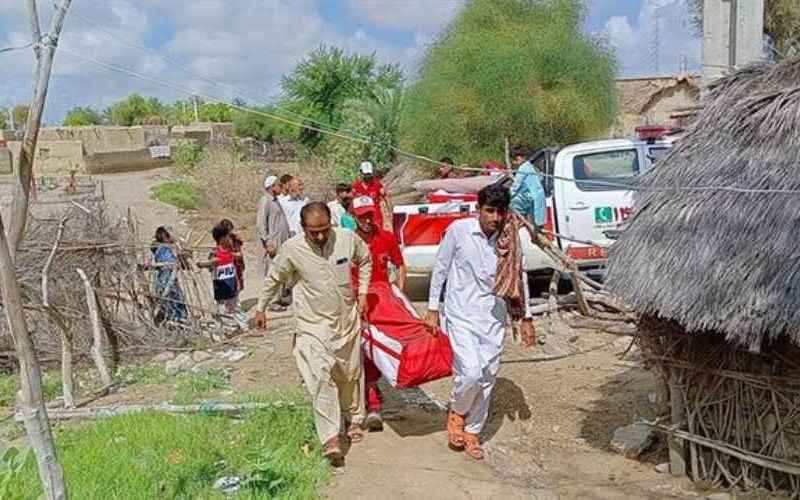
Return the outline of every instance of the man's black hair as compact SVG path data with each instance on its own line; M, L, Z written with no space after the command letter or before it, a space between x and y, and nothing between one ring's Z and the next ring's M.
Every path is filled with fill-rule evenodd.
M487 206L502 210L508 210L511 200L510 189L498 185L490 185L485 187L478 192L478 204L481 208Z
M447 164L453 166L454 164L454 162L452 158L448 157L444 157L439 160L439 163L442 163Z
M218 245L221 239L229 234L229 230L226 228L218 224L213 227L211 232L214 240Z
M283 174L285 175L280 176L279 181L280 184L284 186L288 184L294 177L292 175L288 174Z
M338 194L344 192L349 192L352 188L350 184L346 183L338 183L336 187L336 193Z
M328 220L332 219L331 218L331 212L329 208L325 203L316 201L318 202L312 202L302 207L300 214L302 226L305 227L306 222L306 218L313 213L323 214L327 216Z
M521 145L516 145L511 148L510 154L511 158L515 158L521 156L527 159L532 155L532 151L528 147Z

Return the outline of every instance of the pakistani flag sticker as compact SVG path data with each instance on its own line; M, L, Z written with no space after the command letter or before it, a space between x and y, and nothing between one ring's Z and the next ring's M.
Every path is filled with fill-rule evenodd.
M614 215L612 207L605 206L607 207L595 207L594 216L595 214L595 223L614 223Z

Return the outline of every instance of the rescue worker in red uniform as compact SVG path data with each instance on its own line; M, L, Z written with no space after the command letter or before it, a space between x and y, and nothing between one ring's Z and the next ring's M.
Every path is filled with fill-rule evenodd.
M402 291L406 280L406 268L398 242L394 234L381 228L376 221L380 209L372 198L367 196L359 196L352 201L351 211L356 221L356 233L367 243L372 261L372 272L370 285L378 283L388 284L390 280L389 263L391 262L396 268L394 284ZM380 413L382 405L381 394L377 385L381 373L368 357L363 356L364 368L367 415L364 425L370 431L380 431L384 427ZM357 275L357 268L354 268L354 282L358 284ZM381 296L374 293L368 295L368 300Z
M382 182L374 174L374 168L372 162L366 161L361 163L360 169L361 177L353 185L353 193L354 197L365 196L371 198L375 204L374 217L374 221L378 228L384 229L383 218L382 205L389 202Z

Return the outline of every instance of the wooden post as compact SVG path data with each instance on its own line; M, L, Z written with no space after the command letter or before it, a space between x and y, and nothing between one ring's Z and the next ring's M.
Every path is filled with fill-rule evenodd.
M91 348L91 355L100 375L101 381L105 387L111 385L113 381L105 360L103 350L103 336L102 327L96 295L90 281L82 269L75 269L80 276L84 286L93 334L93 342Z
M24 235L28 214L33 171L33 160L46 98L55 50L71 0L58 0L48 36L42 39L36 0L26 0L37 65L34 97L28 114L24 137L15 175L15 191L10 214L10 226L7 233L0 215L0 286L7 321L19 361L20 373L20 389L17 399L18 408L25 426L27 437L35 456L45 499L51 500L64 500L68 497L62 467L58 461L52 433L43 398L40 367L24 313L20 285L17 279L15 265L15 254Z
M28 114L24 136L18 162L14 200L11 211L8 239L11 256L15 255L23 236L27 220L31 186L33 175L33 161L46 99L56 47L71 0L58 0L49 33L43 38L40 32L36 0L26 0L30 17L32 36L34 40L34 48L37 58L37 77L34 96Z
M52 433L44 403L41 382L41 371L24 314L20 288L16 275L14 262L3 225L2 216L0 216L0 287L7 321L19 360L20 376L20 390L17 396L17 404L25 426L28 439L36 457L40 477L45 495L48 500L67 498L62 469L57 459Z
M62 349L61 369L62 379L63 398L65 408L73 408L75 404L73 385L74 380L73 371L72 332L70 326L65 319L56 308L45 305L46 310L52 321L58 326L61 339Z
M679 424L684 420L685 414L685 406L682 394L679 387L678 378L674 367L669 369L669 387L671 418L671 425L675 426ZM669 436L669 445L670 471L673 476L686 476L686 465L683 440L673 436Z

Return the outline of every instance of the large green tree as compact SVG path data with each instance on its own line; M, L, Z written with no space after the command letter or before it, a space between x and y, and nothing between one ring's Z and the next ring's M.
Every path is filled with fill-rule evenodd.
M0 130L5 130L8 126L7 118L6 116L8 112L6 109L0 108Z
M767 36L778 58L786 56L797 55L800 51L800 0L764 0L764 32ZM703 0L688 0L688 6L697 34L702 34L703 16Z
M169 109L160 101L154 97L147 98L135 93L122 100L108 107L104 112L105 118L108 123L113 125L126 126L149 124L168 124Z
M312 119L308 125L339 128L344 120L345 103L350 100L368 97L381 88L388 89L401 89L403 82L403 74L398 65L388 64L379 64L375 55L347 54L341 48L321 46L300 62L291 74L283 78L282 87L288 105L304 110L307 117ZM301 142L310 147L316 147L323 138L319 133L304 128L300 135Z
M62 124L70 127L81 126L101 125L102 121L102 116L91 107L75 107L68 112Z
M578 0L468 0L463 10L428 50L422 63L420 77L407 92L402 125L402 143L406 148L435 157L447 155L462 161L476 161L502 158L505 139L532 147L567 143L597 136L608 129L616 115L615 60L609 51L581 30L585 6Z

